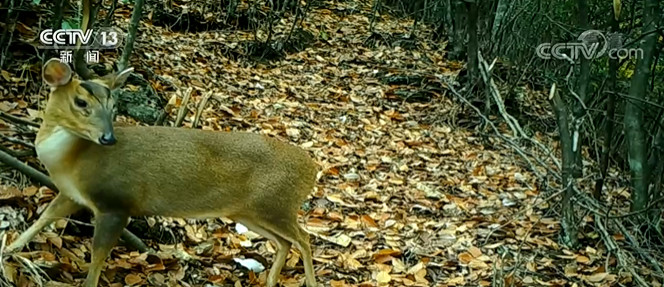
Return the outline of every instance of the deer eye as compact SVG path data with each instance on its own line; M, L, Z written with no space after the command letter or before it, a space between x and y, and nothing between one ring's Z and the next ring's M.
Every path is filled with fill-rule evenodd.
M78 98L75 98L74 102L77 107L82 108L82 109L87 108L88 105L86 101L77 97Z

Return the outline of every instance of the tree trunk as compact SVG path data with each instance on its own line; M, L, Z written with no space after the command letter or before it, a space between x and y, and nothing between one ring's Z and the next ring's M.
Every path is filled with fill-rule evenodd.
M574 177L578 178L583 176L582 144L583 140L583 137L581 129L582 119L585 115L586 111L583 107L588 101L588 85L590 81L590 59L588 59L584 56L580 54L580 69L576 84L577 88L576 92L580 101L582 101L584 105L580 103L572 106L574 107L573 112L574 118L572 126L573 132L574 165L573 167ZM587 0L577 0L577 15L579 28L585 31L588 30L588 11Z
M504 19L510 6L511 1L507 0L498 0L498 2L492 26L491 38L491 42L493 43L497 43L498 42L497 35L500 30L501 26L504 21Z
M451 0L445 0L445 2L444 7L445 5L444 14L445 12L444 22L445 28L449 38L449 36L455 37L454 36L454 22L453 9L452 4L453 6L453 1Z
M573 165L574 157L573 146L568 119L567 107L555 90L555 84L551 91L552 104L556 117L559 132L562 157L562 186L564 189L562 205L562 213L561 226L563 230L562 239L563 243L570 247L574 247L578 245L578 232L572 199L574 195L574 188Z
M409 38L414 39L417 28L419 22L424 19L425 15L425 9L424 9L428 4L428 0L423 0L425 1L420 1L414 2L412 3L414 12L413 11L414 18L414 22L409 35Z
M463 53L465 46L465 42L464 31L463 27L467 25L463 20L466 10L464 5L463 0L449 0L450 4L452 17L453 21L452 30L452 51L450 54L450 59L458 59L462 58Z
M662 155L664 155L664 115L660 113L659 124L657 130L657 132L652 141L652 147L648 161L648 170L652 172L649 177L650 179L652 176L652 182L659 181L660 176L662 172ZM651 198L655 199L659 198L660 194L661 186L658 184L653 184L652 194Z
M381 0L374 0L373 3L371 20L370 21L369 31L372 32L373 32L373 30L377 14L380 14L381 8Z
M134 8L132 14L130 26L128 30L128 33L123 52L120 60L118 64L118 71L122 71L127 67L129 63L129 59L132 53L137 31L142 15L144 0L136 0L134 4Z
M466 0L466 5L468 13L467 22L468 39L467 62L467 66L469 77L470 83L474 83L474 82L478 77L479 72L478 57L478 12L477 2L474 0Z
M112 2L110 8L108 9L106 18L103 25L108 26L111 24L117 4L117 2L118 0L112 0Z
M100 5L99 1L95 0L88 1L82 1L82 17L81 28L85 33L88 29L92 29L97 15L98 9ZM88 68L87 63L85 57L85 53L88 49L81 49L80 42L77 44L77 48L74 54L74 69L79 76L80 77L85 80L93 78L95 74L92 70Z
M628 152L628 161L631 173L631 182L632 190L631 197L632 201L631 210L640 210L646 207L649 200L648 187L648 180L646 152L646 142L643 125L643 102L646 97L650 68L653 61L654 51L658 37L657 33L648 33L640 42L640 48L643 52L643 58L637 60L635 70L631 80L631 84L629 92L630 98L625 105L624 126ZM642 33L647 33L656 30L660 16L659 13L658 0L643 0L644 13L643 22Z
M11 45L13 33L15 28L15 26L17 19L17 11L15 8L15 1L11 0L9 6L5 23L6 25L1 37L0 38L0 69L4 67L7 57L9 49Z
M602 193L603 185L606 179L607 175L609 156L611 152L611 145L613 140L614 128L615 106L615 95L618 93L617 76L619 64L619 60L617 59L609 59L609 78L607 83L609 91L607 97L607 103L605 117L604 137L600 162L600 178L596 180L595 188L593 194L594 198L600 199ZM618 15L614 15L611 20L612 33L617 33L620 31L619 24ZM615 39L618 41L621 39Z

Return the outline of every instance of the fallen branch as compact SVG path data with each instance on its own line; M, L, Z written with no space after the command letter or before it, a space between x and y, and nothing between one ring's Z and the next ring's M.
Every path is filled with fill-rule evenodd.
M34 150L31 149L27 150L23 150L19 151L13 150L4 146L5 145L0 145L0 151L3 151L8 154L15 158L20 158L28 156L34 156L35 154Z
M664 278L664 272L662 271L661 264L647 252L642 249L636 240L628 231L621 221L621 217L609 216L607 212L599 211L607 209L597 200L588 196L587 194L577 189L574 189L578 199L577 204L596 215L595 216L595 222L602 218L605 220L613 220L613 222L618 228L621 234L623 234L632 247L636 252L641 257L653 266L655 272L660 278ZM613 237L609 236L607 231L607 236L602 236L604 242L607 246L607 248L615 248L610 245L618 246L612 243ZM600 221L597 225L599 229L603 232L603 226ZM642 278L637 278L637 282L640 284L645 282ZM622 266L626 268L628 265ZM631 271L633 275L636 273ZM647 284L641 286L648 286ZM616 254L620 254L617 251ZM640 279L643 282L639 282Z
M0 150L0 162L1 162L17 170L43 185L57 192L58 190L54 183L50 179L47 175L27 165L8 154ZM130 247L140 251L141 252L147 252L149 249L145 243L135 235L126 229L124 229L121 237L124 242Z
M34 150L35 146L31 143L21 139L8 136L1 134L0 133L0 138L9 142L16 144L22 145L29 148Z
M480 62L480 73L483 80L498 107L499 111L505 122L511 129L515 137L521 136L525 137L525 133L521 128L518 122L507 112L502 99L498 90L498 88L490 75L493 64L489 65L483 58L481 52L478 52L478 58Z
M635 250L644 260L648 261L651 265L662 278L664 273L661 268L660 263L647 252L644 251L639 245L635 238L628 232L627 228L623 225L621 221L615 219L614 223L618 226L620 230L627 240Z
M627 261L624 256L623 252L618 246L614 239L609 233L602 222L602 218L595 214L595 220L597 228L598 226L600 236L605 244L609 253L615 254L617 260L619 265L623 268L628 270L633 277L636 283L640 286L649 286L645 281L631 266Z
M446 84L449 91L461 101L476 112L477 115L487 122L494 132L496 136L512 147L515 152L523 158L523 159L528 165L529 170L536 174L540 178L545 178L545 174L541 173L535 166L530 159L531 157L542 167L546 169L549 173L557 178L560 178L560 175L555 171L551 169L549 165L544 162L541 158L534 156L528 157L526 154L527 152L520 148L519 145L499 131L498 127L491 121L475 106L471 103L452 86L452 83L445 81Z
M548 148L541 143L526 134L521 127L518 121L508 113L505 106L499 90L494 81L491 74L495 61L490 65L483 59L481 52L478 52L478 59L480 63L480 73L489 91L489 93L497 104L500 113L503 118L512 131L515 139L522 139L531 143L547 154L559 170L562 166L558 160Z
M0 118L1 118L8 121L33 127L39 128L40 124L33 122L29 120L14 116L5 112L0 112Z

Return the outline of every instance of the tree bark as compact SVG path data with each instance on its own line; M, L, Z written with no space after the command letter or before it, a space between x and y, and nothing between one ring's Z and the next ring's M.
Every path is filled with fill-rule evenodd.
M628 159L631 175L631 184L632 190L631 197L632 201L631 210L640 210L646 207L649 200L648 187L649 183L648 178L647 163L646 140L643 125L643 102L646 97L648 80L651 66L653 61L654 51L658 35L655 33L650 33L640 40L640 48L643 52L643 58L637 60L635 70L631 80L631 84L629 94L631 99L627 100L625 107L624 126L628 152ZM646 33L658 29L659 13L658 0L643 0L644 13L643 22L642 33Z
M618 92L617 77L619 62L617 58L615 59L609 59L609 72L608 87L609 91L607 95L607 103L605 116L604 137L600 162L600 178L596 180L595 188L593 194L594 198L600 199L602 193L603 185L606 179L607 175L609 156L611 152L611 145L613 141L615 110L615 96ZM614 15L611 20L612 33L616 33L620 32L618 15Z
M374 0L373 3L372 10L372 14L370 22L369 31L373 33L373 30L376 18L377 17L376 14L380 14L381 8L381 0Z
M498 0L498 2L494 19L492 27L491 38L492 43L496 43L498 42L497 35L500 30L501 26L508 11L510 6L511 1L507 0Z
M136 36L136 33L142 17L142 13L144 4L144 0L136 0L134 4L134 8L132 14L130 26L128 30L128 33L123 52L120 60L118 64L118 71L121 71L128 67L130 57L132 53Z
M590 81L590 59L588 59L584 56L580 54L580 68L579 75L577 79L577 88L576 92L580 101L582 101L584 105L581 104L573 105L573 113L574 117L572 125L574 136L573 134L574 163L573 170L575 179L583 176L582 151L582 147L583 137L581 129L582 118L586 115L586 111L583 107L588 101L588 85ZM588 9L587 0L577 0L577 8L578 26L585 31L589 28L588 23Z
M12 42L13 34L18 16L17 10L15 8L15 0L10 0L8 9L7 14L6 26L0 38L0 69L4 67L7 57L8 52Z
M83 0L82 3L83 7L81 12L82 16L81 28L85 33L88 29L92 29L95 21L100 4L98 0ZM86 49L80 49L80 41L77 45L77 49L74 53L74 69L79 76L83 79L87 80L93 78L95 75L93 71L88 68L85 56Z
M425 12L424 8L428 5L427 0L423 0L425 1L420 1L414 2L411 4L415 7L413 8L414 12L413 11L414 18L414 22L410 32L409 36L411 39L415 37L415 35L419 21L424 18L425 14Z
M466 5L468 13L467 21L468 37L467 66L469 77L470 83L474 83L477 78L479 73L478 56L478 48L479 50L478 41L478 6L476 0L466 0Z
M463 0L449 0L450 11L449 11L452 21L451 31L452 37L451 36L452 51L450 54L450 59L461 59L465 48L465 36L463 27L468 25L464 21L464 17L467 13Z
M648 170L652 172L649 177L653 187L651 191L651 199L656 200L662 196L661 192L662 188L662 174L664 171L664 162L662 162L662 155L664 155L664 115L660 114L659 125L657 129L657 132L653 139L651 153L648 162ZM657 206L653 206L653 210L649 214L653 219L657 217L657 213L661 212L657 208Z
M116 11L117 1L119 0L112 0L111 5L107 12L106 18L104 22L105 27L110 25L114 15L115 9Z
M574 195L574 185L573 166L574 156L573 145L568 118L567 106L562 100L556 91L555 84L552 88L550 97L557 121L560 139L562 158L562 188L564 189L562 205L562 215L561 226L563 230L562 238L564 244L570 247L574 247L578 245L578 232L572 199Z

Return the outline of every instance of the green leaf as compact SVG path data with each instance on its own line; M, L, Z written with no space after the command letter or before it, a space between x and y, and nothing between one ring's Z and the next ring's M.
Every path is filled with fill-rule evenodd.
M32 0L32 4L37 5L39 5L41 2L41 0Z
M78 28L78 23L72 19L64 19L62 22L62 26L61 24L62 29L74 29Z

